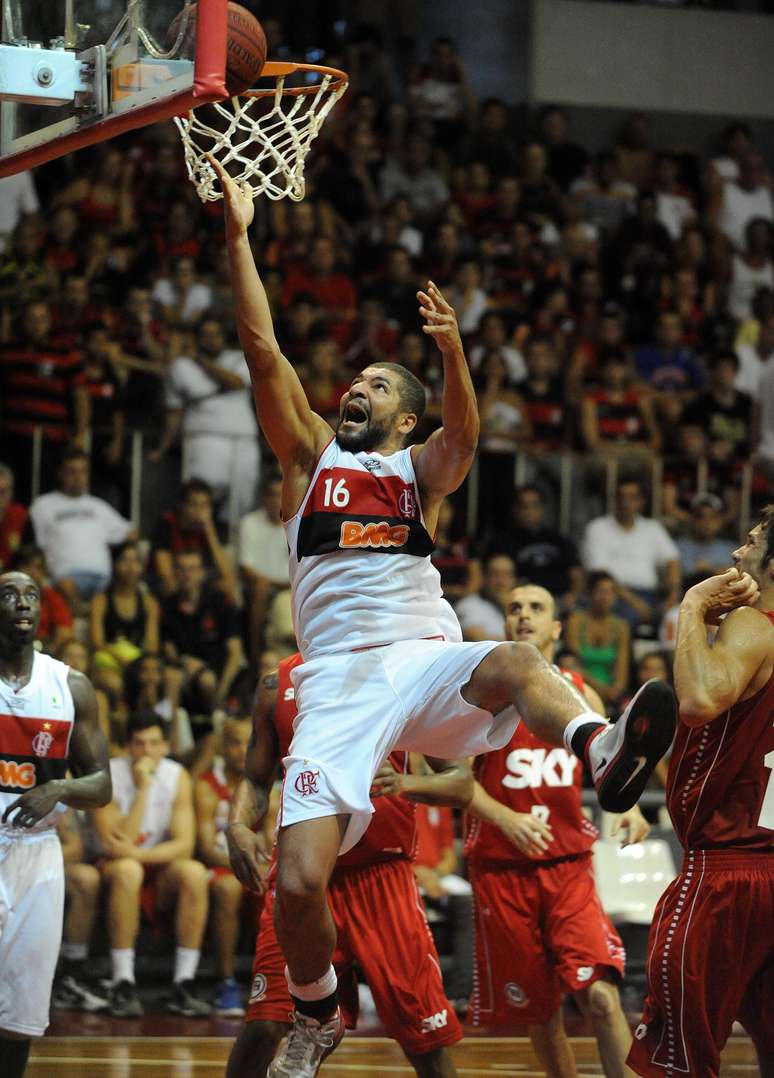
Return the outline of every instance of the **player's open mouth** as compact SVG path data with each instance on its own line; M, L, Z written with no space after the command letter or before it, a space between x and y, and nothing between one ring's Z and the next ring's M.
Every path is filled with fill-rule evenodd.
M357 401L349 401L345 408L342 420L343 425L351 424L352 425L357 425L368 422L369 415L365 407Z
M521 626L517 628L516 635L518 637L528 637L533 635L533 630L531 626Z
M14 620L14 624L15 626L23 630L28 630L33 628L33 621L29 618L22 618Z

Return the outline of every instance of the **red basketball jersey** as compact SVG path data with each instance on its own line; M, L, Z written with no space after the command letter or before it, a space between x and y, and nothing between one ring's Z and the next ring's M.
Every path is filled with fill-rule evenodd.
M375 811L368 829L358 843L349 851L338 859L337 867L363 866L397 858L413 859L416 847L415 805L406 799L384 796L373 800ZM274 714L274 723L279 741L280 753L283 758L287 755L293 735L293 724L297 714L291 677L291 671L302 662L302 656L297 653L279 663L278 672L277 701ZM389 761L398 772L405 772L408 768L408 753L396 751L390 754Z
M774 849L774 679L773 675L768 684L752 697L735 705L698 729L679 722L670 763L667 785L667 803L676 833L685 849L735 848L772 853ZM774 612L765 612L765 616L774 623Z
M563 747L556 746L535 737L521 721L508 745L502 749L477 757L474 766L475 777L489 795L515 812L534 814L551 825L554 837L546 854L540 858L528 858L511 843L496 826L470 817L464 852L475 864L496 862L526 866L588 852L598 835L597 828L582 814L581 793L583 769L581 761ZM579 675L569 671L560 671L582 692L585 685Z

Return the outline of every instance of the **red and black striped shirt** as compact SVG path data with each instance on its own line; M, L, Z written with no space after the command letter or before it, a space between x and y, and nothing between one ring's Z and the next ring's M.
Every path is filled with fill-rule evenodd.
M65 442L72 436L73 416L73 391L82 378L80 353L54 338L35 347L25 342L12 342L0 348L0 403L3 431L30 436L37 425L42 426L44 439Z

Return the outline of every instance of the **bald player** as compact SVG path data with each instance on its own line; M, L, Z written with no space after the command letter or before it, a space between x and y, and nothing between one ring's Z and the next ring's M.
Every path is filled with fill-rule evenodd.
M581 804L582 765L571 753L538 738L522 723L504 749L477 758L474 771L478 783L468 811L472 817L465 846L476 904L476 976L471 1015L474 1024L495 1027L526 1023L536 1055L551 1078L574 1078L577 1073L571 1048L564 1029L561 1007L564 994L572 994L596 1036L605 1075L616 1078L633 1073L624 1065L631 1039L616 986L624 970L624 951L619 936L603 910L594 885L590 851L598 832L583 814ZM527 585L513 589L507 609L506 635L509 640L530 642L551 662L561 631L554 598L542 587ZM626 826L632 843L644 838L650 828L636 807L618 818L616 827ZM590 707L603 714L602 701L577 673L561 671Z
M0 575L0 1072L4 1078L21 1078L25 1071L32 1037L42 1036L48 1024L49 1001L61 938L64 901L64 874L61 847L54 827L65 806L87 809L107 804L112 796L107 744L99 728L95 693L88 678L33 648L40 619L41 597L39 586L27 573L11 572Z

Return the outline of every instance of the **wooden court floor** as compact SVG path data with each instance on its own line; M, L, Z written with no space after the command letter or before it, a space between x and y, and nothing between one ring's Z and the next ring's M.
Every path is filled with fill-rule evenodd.
M222 1078L231 1040L219 1037L48 1037L34 1044L26 1078ZM509 1078L529 1078L542 1075L526 1039L479 1036L468 1038L452 1050L459 1075ZM374 1075L410 1075L414 1073L393 1041L379 1037L348 1036L320 1073L328 1078L369 1078ZM753 1048L745 1037L733 1037L724 1054L721 1075L726 1078L758 1075ZM585 1078L603 1078L592 1038L572 1038L579 1074Z

